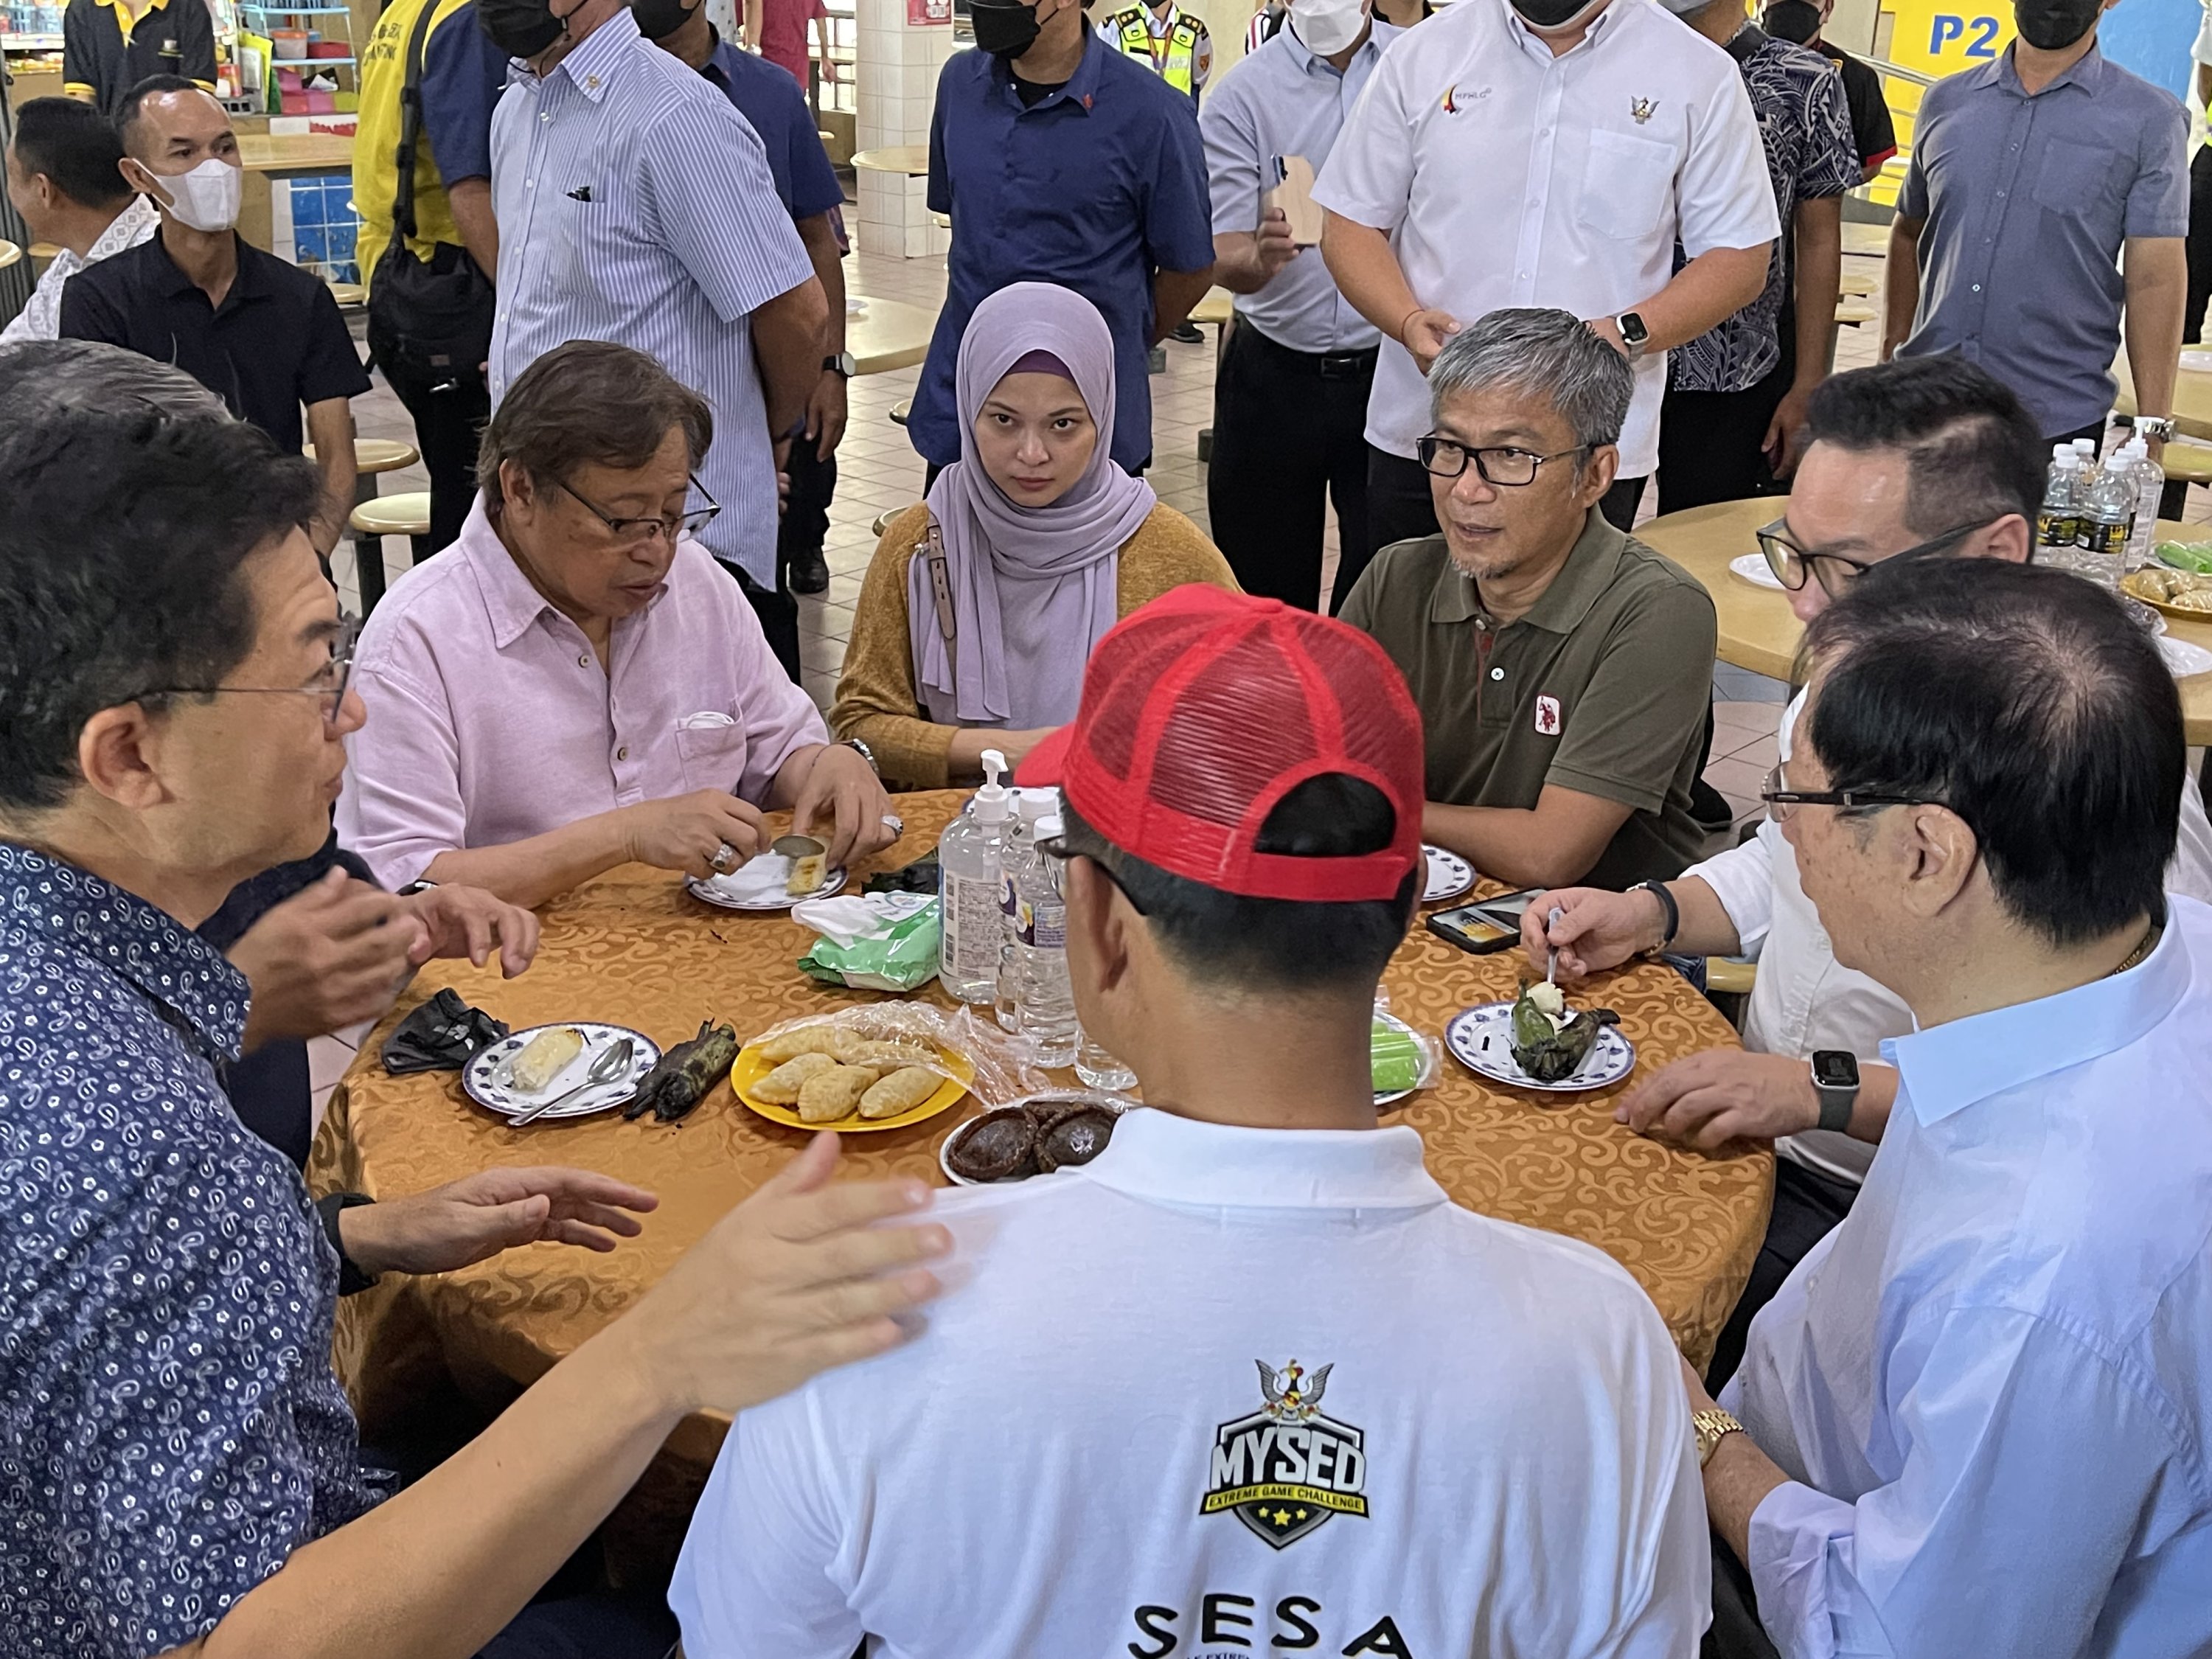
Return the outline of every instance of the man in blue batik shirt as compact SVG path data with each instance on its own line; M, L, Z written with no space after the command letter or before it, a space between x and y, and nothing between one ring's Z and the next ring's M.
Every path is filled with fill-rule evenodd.
M1139 472L1152 459L1152 404L1146 371L1149 349L1182 321L1211 284L1213 250L1206 170L1193 101L1098 38L1085 22L1083 0L1036 0L1035 5L1002 3L973 6L977 51L955 52L940 72L931 132L928 207L952 216L947 292L913 404L908 434L933 474L962 455L952 383L960 344L975 305L996 290L1022 280L1060 283L1097 306L1115 337L1117 405L1109 453L1123 468Z
M43 415L0 417L0 1644L10 1659L123 1659L279 1652L301 1659L532 1659L570 1650L604 1659L659 1659L674 1637L665 1610L540 1602L505 1626L623 1494L684 1415L757 1404L825 1365L885 1349L933 1279L889 1270L937 1253L941 1229L851 1230L919 1207L919 1186L822 1188L836 1163L828 1136L722 1221L625 1316L543 1377L477 1441L393 1498L360 1470L355 1421L329 1359L342 1266L360 1275L447 1272L529 1241L611 1249L653 1198L612 1178L571 1169L495 1169L416 1196L316 1206L289 1163L240 1125L220 1085L247 1027L247 979L193 931L240 883L321 846L362 702L349 689L345 628L304 530L321 501L315 466L245 422L175 416L151 398L68 397ZM111 492L101 513L82 511L86 477Z
M1840 964L1869 975L1910 1006L1917 1030L1881 1046L1899 1081L1864 1188L1845 1219L1808 1254L1750 1328L1744 1360L1716 1407L1686 1369L1717 1549L1713 1653L1738 1656L2160 1659L2212 1650L2212 907L2160 890L2174 842L2185 744L2178 696L2154 642L2097 589L2063 572L1982 560L1897 562L1825 611L1807 631L1811 685L1784 774L1766 796Z

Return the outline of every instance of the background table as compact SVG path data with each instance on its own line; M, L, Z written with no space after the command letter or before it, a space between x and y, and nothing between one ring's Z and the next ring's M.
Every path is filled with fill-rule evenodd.
M927 307L895 300L865 296L865 310L847 319L847 348L855 359L857 372L863 375L888 372L921 363L926 359L939 314Z
M1784 499L1769 497L1707 506L1653 519L1637 529L1637 537L1682 567L1704 584L1715 603L1718 625L1717 655L1731 665L1787 682L1791 678L1801 629L1783 591L1757 586L1732 573L1728 567L1735 557L1759 553L1754 531L1784 515ZM2179 680L2187 741L2192 747L2212 744L2212 673ZM2212 624L2167 619L2172 636L2212 650ZM2207 535L2206 526L2159 521L2160 539L2198 539Z
M489 1165L562 1163L605 1170L653 1188L662 1200L641 1237L606 1255L540 1244L447 1275L388 1280L341 1304L337 1359L370 1436L450 1375L475 1401L495 1408L623 1310L712 1224L804 1145L805 1134L758 1118L719 1086L680 1127L609 1115L517 1129L467 1103L454 1073L389 1078L374 1059L394 1022L442 985L515 1026L587 1018L632 1024L665 1045L693 1035L702 1018L727 1018L745 1038L780 1020L882 999L819 985L793 966L812 937L786 917L720 911L689 896L672 873L628 865L547 905L538 962L514 982L462 963L432 963L370 1040L331 1101L309 1169L312 1187L394 1196L424 1189ZM1415 1095L1388 1118L1421 1132L1431 1172L1456 1200L1480 1212L1583 1238L1607 1250L1643 1283L1692 1361L1702 1365L1749 1272L1771 1205L1771 1156L1761 1148L1712 1156L1674 1151L1613 1123L1614 1091L1553 1097L1492 1085L1447 1058L1439 1086ZM1599 981L1590 999L1614 1007L1638 1051L1638 1078L1686 1053L1735 1042L1727 1022L1671 969L1644 963ZM1416 927L1386 978L1395 1012L1431 1036L1462 1007L1515 994L1518 952L1469 957ZM632 1581L665 1569L726 1425L702 1417L680 1428L611 1529L629 1534ZM936 1150L949 1130L981 1109L972 1099L933 1121L903 1129L846 1138L851 1175L914 1174L943 1185ZM897 866L926 854L966 794L950 791L904 797L905 839L855 871Z
M856 151L852 157L852 164L857 170L912 176L927 176L929 169L928 146L925 143L878 147Z

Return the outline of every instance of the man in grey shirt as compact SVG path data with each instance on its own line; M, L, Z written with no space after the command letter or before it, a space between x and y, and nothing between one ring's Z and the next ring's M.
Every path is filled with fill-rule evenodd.
M2117 386L2111 371L2123 326L2142 431L2157 445L2168 433L2186 284L2186 113L2172 96L2104 58L2095 43L2100 0L2016 0L2019 38L1996 63L1948 77L1928 90L1918 114L1911 160L1891 238L1883 357L1959 350L2012 386L2050 441L2101 436Z

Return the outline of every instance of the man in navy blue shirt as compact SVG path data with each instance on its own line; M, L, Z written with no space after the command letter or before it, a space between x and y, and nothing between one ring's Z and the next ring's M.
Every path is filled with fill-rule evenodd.
M999 289L1022 280L1060 283L1091 300L1108 322L1115 338L1118 406L1109 453L1124 468L1139 471L1152 459L1152 406L1146 373L1149 349L1182 322L1211 283L1213 253L1206 168L1191 100L1102 40L1087 25L1081 0L1036 0L1036 3L977 3L971 9L979 50L955 53L941 71L932 126L927 205L952 217L947 293L908 422L910 439L934 471L961 456L952 380L960 343L975 305Z
M820 140L816 123L796 80L782 67L723 40L708 17L703 0L632 0L640 31L720 88L762 140L779 198L792 217L830 307L822 372L783 468L789 483L778 534L778 593L749 591L772 647L794 681L800 679L796 612L789 593L819 594L827 588L829 577L823 550L836 481L836 451L848 421L847 382L855 368L845 349L846 309L842 264L843 192Z

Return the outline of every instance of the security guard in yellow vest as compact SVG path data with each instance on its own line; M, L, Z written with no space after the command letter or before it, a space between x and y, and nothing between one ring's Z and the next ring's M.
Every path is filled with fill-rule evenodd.
M1099 33L1120 51L1153 69L1170 85L1196 100L1210 74L1213 52L1206 24L1195 15L1183 11L1170 0L1158 5L1133 4L1110 14L1099 26Z

